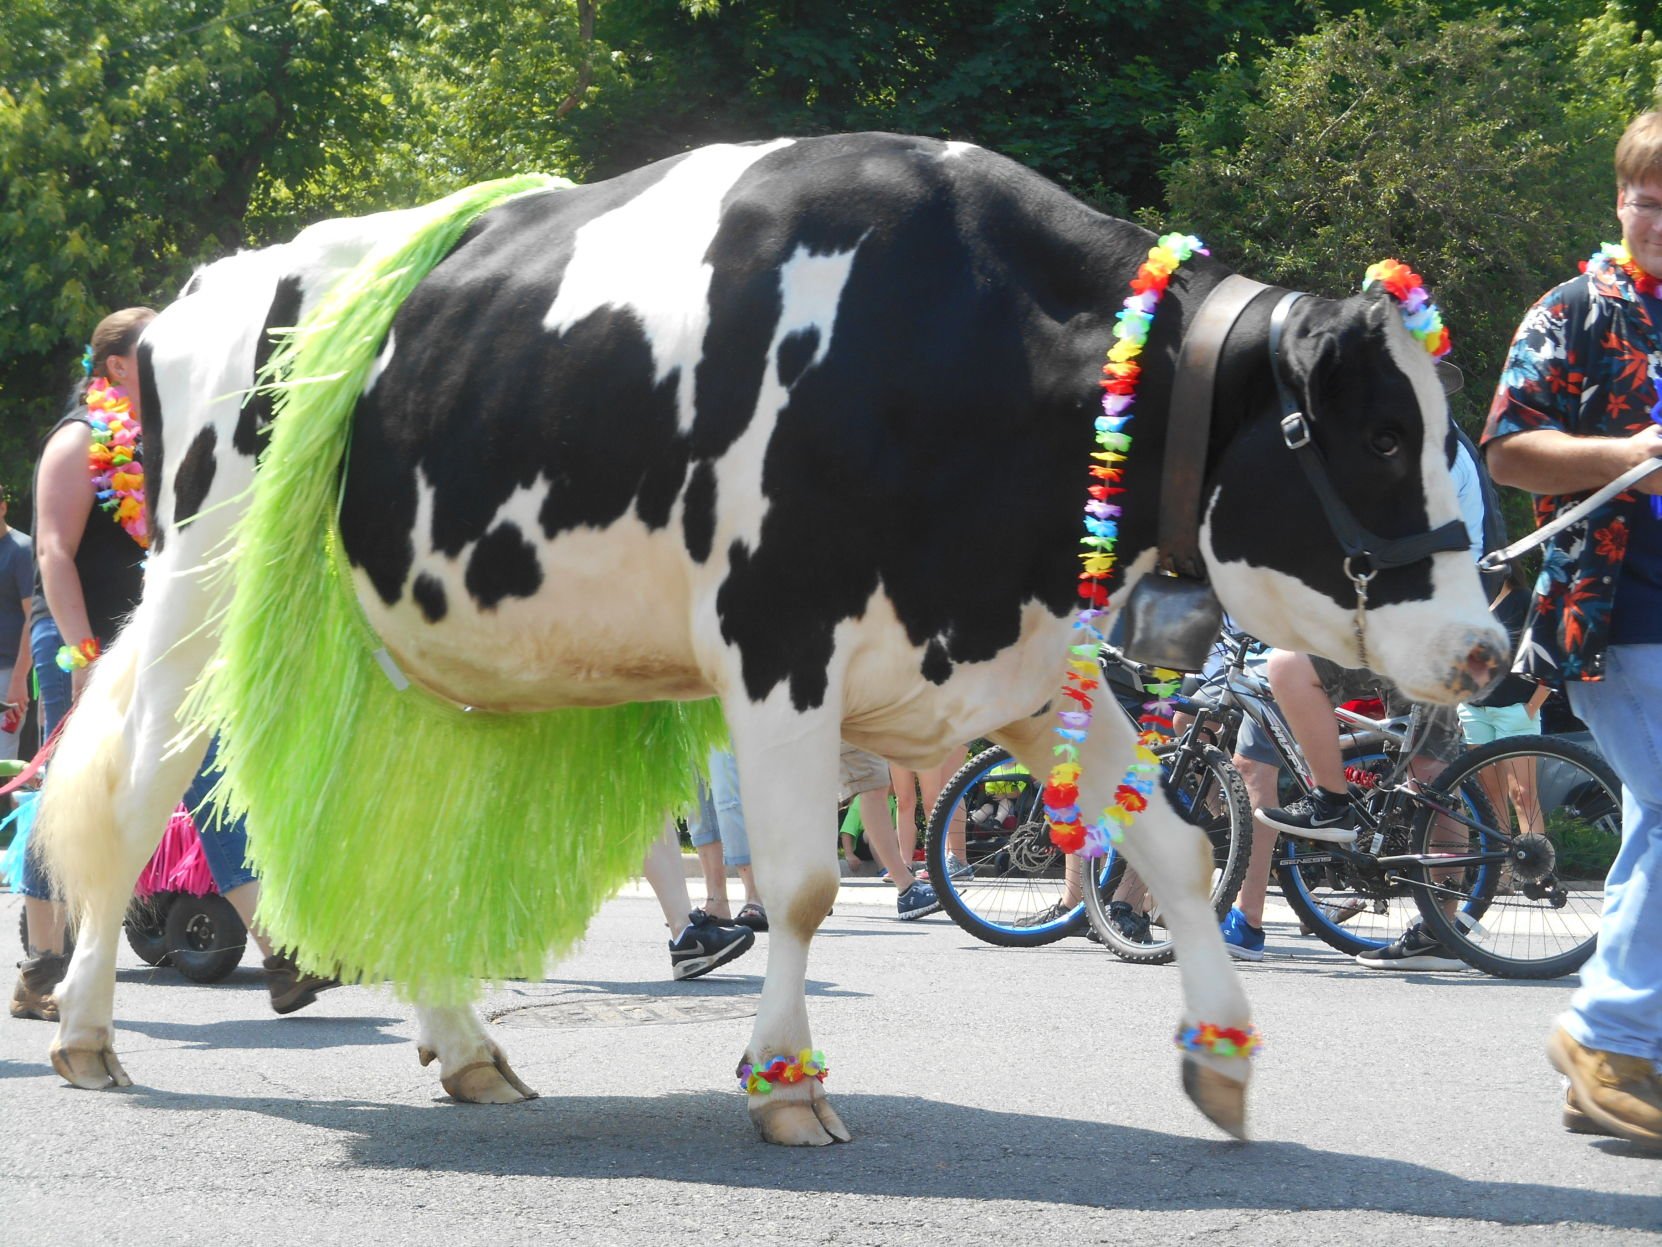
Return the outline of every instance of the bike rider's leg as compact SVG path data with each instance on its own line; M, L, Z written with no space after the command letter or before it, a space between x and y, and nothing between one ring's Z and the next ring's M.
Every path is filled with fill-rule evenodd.
M1271 652L1266 664L1267 675L1278 706L1283 713L1318 785L1331 794L1343 794L1348 791L1333 704L1308 654L1276 649Z
M1277 830L1255 817L1254 821L1248 868L1235 904L1252 927L1262 929L1263 914L1269 879L1273 871ZM1264 808L1277 802L1277 767L1237 754L1231 760L1242 778L1254 809Z

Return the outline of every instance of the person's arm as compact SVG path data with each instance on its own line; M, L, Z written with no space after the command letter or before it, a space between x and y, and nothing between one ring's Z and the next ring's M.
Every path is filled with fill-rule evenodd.
M1556 428L1535 428L1492 439L1485 448L1487 464L1494 481L1540 495L1572 495L1598 489L1646 459L1662 457L1662 426L1654 425L1628 437L1577 436ZM1639 493L1662 494L1662 469L1632 487Z
M81 584L74 560L95 500L88 461L91 442L90 429L81 422L68 423L49 439L42 457L36 484L36 521L35 546L47 608L67 645L76 645L92 635Z
M31 592L23 597L23 619L18 653L14 662L4 701L9 708L0 719L0 730L15 732L25 716L29 701L29 676L32 669L32 649L30 643L30 629L33 601Z

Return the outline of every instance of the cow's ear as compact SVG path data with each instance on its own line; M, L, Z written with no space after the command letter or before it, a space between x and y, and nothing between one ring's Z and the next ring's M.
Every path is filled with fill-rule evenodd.
M1463 388L1464 382L1463 372L1455 365L1445 360L1436 360L1435 367L1437 375L1445 396L1451 396L1457 393Z

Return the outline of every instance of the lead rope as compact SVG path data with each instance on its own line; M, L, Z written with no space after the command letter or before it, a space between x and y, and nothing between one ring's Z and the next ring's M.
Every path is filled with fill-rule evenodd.
M1344 567L1345 573L1355 588L1356 594L1356 604L1353 616L1353 629L1359 657L1359 667L1372 670L1366 642L1366 611L1369 584L1378 574L1377 569L1365 572L1357 571L1353 565L1353 557L1346 556Z

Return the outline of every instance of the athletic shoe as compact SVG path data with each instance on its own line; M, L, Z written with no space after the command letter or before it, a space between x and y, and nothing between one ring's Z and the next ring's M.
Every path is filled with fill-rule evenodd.
M1343 844L1354 843L1360 829L1360 823L1348 797L1333 797L1319 790L1314 796L1303 796L1283 808L1275 807L1254 810L1257 817L1267 824L1289 835L1303 839Z
M902 920L914 920L938 911L941 907L939 899L929 882L919 879L897 896L897 915Z
M1416 922L1409 926L1398 940L1386 946L1357 954L1353 960L1364 967L1388 970L1456 970L1466 968L1466 963L1453 955L1427 932L1422 923Z
M1130 943L1145 944L1150 942L1150 920L1148 915L1137 912L1130 903L1123 901L1111 901L1108 907L1108 920L1121 937Z
M1011 924L1014 928L1032 928L1042 926L1058 920L1067 915L1073 907L1062 900L1058 900L1044 909L1015 919Z
M1232 907L1221 925L1221 931L1227 952L1233 958L1249 961L1261 961L1264 956L1265 936L1263 930L1250 924L1240 909Z
M1662 1080L1649 1060L1640 1057L1585 1047L1558 1025L1549 1037L1547 1049L1550 1062L1570 1083L1564 1118L1565 1125L1573 1130L1571 1111L1572 1106L1593 1126L1651 1150L1662 1150Z
M695 909L689 915L689 924L669 945L673 978L678 981L700 977L717 967L740 956L752 946L755 940L755 933L747 927L719 921L702 909Z
M975 868L968 863L957 858L949 852L946 858L947 873L952 880L968 879L975 877Z
M292 1013L313 1003L321 992L339 986L339 979L313 975L303 972L290 957L284 954L263 959L262 963L272 1010L280 1015Z

